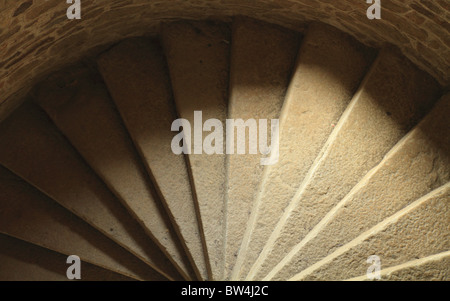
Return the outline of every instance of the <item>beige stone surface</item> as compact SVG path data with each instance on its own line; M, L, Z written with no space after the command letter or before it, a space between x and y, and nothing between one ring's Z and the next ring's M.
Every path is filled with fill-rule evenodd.
M385 50L380 53L378 59L333 132L306 176L266 244L258 263L260 267L255 267L253 277L260 279L268 274L321 220L361 179L368 171L379 163L390 149L421 119L438 97L439 89L434 80L416 68L396 52Z
M67 256L30 244L8 236L0 234L0 281L69 281L66 275L66 271L69 265L66 264ZM132 281L133 279L98 267L87 263L81 262L81 281Z
M202 0L105 0L87 1L82 4L82 20L68 20L66 16L67 5L65 1L58 0L36 1L25 0L15 1L3 0L0 4L0 65L1 113L12 108L22 99L18 94L26 93L27 89L50 72L54 71L71 62L78 61L80 57L92 53L126 37L157 33L157 25L162 21L184 18L192 19L223 18L235 15L249 16L301 30L311 21L321 21L332 25L372 45L381 46L387 42L398 46L409 58L448 85L450 60L449 49L449 16L450 8L447 0L408 0L391 0L382 2L382 20L368 20L366 14L369 4L362 0L248 0L244 3L240 0L220 0L216 1Z
M169 67L176 107L179 117L189 120L193 133L194 123L194 111L198 110L202 111L203 121L213 118L218 119L224 124L227 114L228 81L229 75L230 31L228 25L223 23L203 22L181 22L167 24L163 26L161 35ZM225 166L225 155L216 154L212 155L200 154L193 154L188 156L189 169L191 173L193 189L196 194L200 216L200 223L204 232L207 251L212 273L212 279L218 280L222 278L224 266L224 249L223 245L225 220L224 209L226 177ZM194 135L192 135L192 146L194 143Z
M289 279L333 252L356 237L424 195L444 184L450 180L450 138L448 134L448 116L450 109L449 95L442 98L424 120L393 147L381 162L366 175L314 228L272 271L267 278L275 279Z
M450 234L450 182L421 198L360 236L325 259L318 268L304 275L301 279L306 280L341 280L365 274L368 268L367 258L374 254L380 258L382 270L384 269L408 262L415 259L419 259L450 250L450 242L448 238Z
M167 280L163 275L152 269L137 258L90 226L19 178L3 167L0 167L0 189L2 193L0 199L0 232L66 255L78 255L81 260L132 278L142 280Z
M175 270L164 270L170 265L157 246L152 242L139 225L92 171L51 123L46 115L35 105L27 103L20 108L0 125L0 135L2 143L0 147L0 163L31 184L126 249L150 265L165 271L168 275L174 275Z
M80 65L53 75L39 85L35 100L46 112L58 128L68 139L74 147L83 157L89 165L123 204L151 238L168 257L172 259L173 263L186 274L195 279L194 274L169 218L157 195L128 134L117 111L99 74Z
M232 275L232 279L244 279L258 256L284 210L289 203L314 160L350 101L368 68L373 56L371 51L348 36L329 26L315 23L311 25L302 43L293 75L280 116L280 155L279 160L276 164L266 167L252 211L243 240L237 262Z
M411 261L400 265L385 269L380 271L381 280L388 281L450 281L450 251L442 253ZM366 275L349 279L351 281L359 281L368 280Z
M99 67L114 101L137 148L164 204L182 243L196 271L199 278L206 280L208 276L208 271L203 249L204 241L198 221L194 200L189 180L189 175L184 157L176 155L171 151L171 141L175 134L170 130L172 122L176 119L175 106L173 101L171 87L165 58L158 44L147 39L131 39L123 42L106 53L99 58Z
M238 18L233 22L232 45L230 72L230 92L228 118L245 120L252 119L267 119L268 146L270 144L270 119L278 119L284 99L298 50L301 35L296 32L286 30L277 26L245 18ZM263 167L260 162L262 158L267 158L267 155L250 154L246 145L247 155L231 155L227 157L227 174L228 184L227 191L225 263L225 276L229 276L234 265L240 247L246 224L250 214L255 194L262 177ZM246 136L246 144L251 140ZM237 136L235 136L235 147L237 140ZM262 151L258 146L258 152Z

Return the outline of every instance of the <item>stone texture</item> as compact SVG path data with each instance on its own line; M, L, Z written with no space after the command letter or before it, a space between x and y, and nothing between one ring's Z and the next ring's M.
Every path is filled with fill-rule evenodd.
M0 146L0 163L66 208L120 245L152 266L161 270L168 266L165 258L157 247L148 237L140 226L90 169L50 122L44 112L40 111L36 105L26 103L0 125L0 136L3 143ZM170 271L165 271L169 276L174 274Z
M340 247L424 195L446 183L450 180L450 138L448 134L448 115L450 111L450 95L445 95L422 122L400 141L385 157L382 162L369 172L315 227L296 248L295 247L269 275L271 279L289 279L333 252Z
M203 22L179 22L165 25L162 30L162 38L169 67L176 107L179 116L189 121L193 132L194 126L194 111L202 111L203 121L213 118L220 120L224 126L227 115L227 97L229 72L230 32L227 24ZM210 262L213 280L222 280L224 259L224 227L225 223L224 206L226 178L225 165L225 154L208 155L204 154L193 154L187 156L200 216L200 223L204 232L208 257ZM194 136L192 132L192 152L194 152Z
M0 264L2 268L0 270L0 281L69 281L65 274L68 267L66 263L67 257L57 253L19 240L2 234L0 234ZM82 261L81 265L82 275L81 281L132 281L133 279L126 277L84 262Z
M268 146L270 144L270 119L278 119L284 99L298 50L300 39L300 34L273 25L245 18L237 18L233 24L231 61L230 70L230 93L228 118L245 120L252 119L267 119ZM227 191L225 265L225 276L229 277L239 251L246 224L250 214L255 194L262 177L263 167L259 161L266 155L253 155L248 153L248 146L246 146L246 155L230 155L227 162L227 176L228 184ZM236 152L237 136L235 136L235 154ZM245 141L250 141L248 135Z
M2 193L0 199L0 232L69 256L74 254L79 256L81 260L135 279L144 280L168 280L159 273L152 269L137 258L66 210L14 175L3 167L0 167L0 189Z
M232 279L241 279L245 277L254 263L284 210L291 200L311 165L333 129L333 125L337 122L344 111L365 74L373 57L371 51L355 41L345 34L329 26L321 24L312 24L304 39L298 55L298 59L280 116L280 155L279 160L276 164L266 167L245 233L236 265L233 272Z
M137 148L143 159L149 173L185 248L199 277L205 281L208 277L208 270L203 250L204 238L199 225L188 172L184 157L175 155L171 149L171 140L175 134L170 130L172 122L176 119L175 106L173 102L172 93L165 59L159 45L146 39L131 39L123 42L106 53L99 58L99 66L112 97Z
M450 251L442 253L419 259L408 262L400 265L385 269L381 271L381 280L388 281L450 281ZM363 276L350 279L352 281L356 281L367 280L367 276Z
M381 52L377 61L359 91L356 95L312 166L268 241L259 261L260 267L256 280L265 276L283 259L360 180L367 172L381 161L383 157L427 112L438 97L439 89L433 79L416 68L396 52L386 50Z
M195 279L195 277L188 260L163 206L156 194L130 138L129 137L102 81L100 75L82 66L77 66L55 74L39 85L35 100L46 112L58 128L68 139L89 165L123 204L163 252L186 274Z
M234 15L243 15L301 30L311 21L321 21L334 26L373 46L381 46L387 42L396 45L414 62L437 78L444 86L449 84L449 67L450 63L449 46L449 7L446 1L398 0L390 0L382 3L382 20L368 20L365 13L369 6L363 0L249 0L244 2L236 0L220 0L216 1L202 0L156 0L150 2L146 0L106 0L90 1L82 4L82 20L67 20L66 13L68 5L62 0L33 1L31 7L29 0L20 1L2 1L0 12L0 88L2 93L0 111L6 113L17 105L26 90L48 73L80 58L126 37L156 33L159 22L174 19L184 19L227 18Z
M450 226L448 222L450 218L450 183L449 183L418 200L385 221L363 234L354 241L343 247L343 251L339 249L326 260L317 269L306 274L302 279L307 280L341 280L365 274L368 267L366 261L369 255L376 255L380 257L382 269L392 267L416 259L422 258L450 250L450 242L448 238L450 234Z

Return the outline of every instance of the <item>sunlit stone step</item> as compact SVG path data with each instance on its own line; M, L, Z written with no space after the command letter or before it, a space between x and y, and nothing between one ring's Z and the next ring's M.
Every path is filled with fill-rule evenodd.
M202 111L203 120L215 118L225 124L227 113L230 41L230 30L227 24L208 22L178 22L163 25L161 36L167 58L178 116L187 120L194 128L194 111ZM225 154L206 155L201 148L199 154L192 154L187 157L192 180L192 185L198 205L200 216L200 224L204 232L207 251L207 257L210 263L212 274L212 279L219 280L223 278L224 263L225 187L226 183L225 160ZM192 139L192 151L195 152L194 139Z
M267 278L274 279L289 279L333 252L340 247L424 195L444 184L450 180L450 137L448 133L448 117L450 110L450 94L442 98L424 120L397 143L379 164L374 168L334 207L327 214L283 260L272 271Z
M260 279L268 274L272 268L282 260L359 181L372 168L382 160L384 155L422 118L438 98L439 88L433 79L415 67L397 52L383 50L357 93L325 144L321 152L308 172L268 241L250 276L255 279Z
M177 118L165 59L158 44L144 39L131 39L123 42L110 50L99 58L99 68L115 103L152 179L179 236L180 240L189 256L199 278L206 280L209 276L203 246L203 236L198 222L194 199L190 184L189 174L184 157L176 155L171 151L171 143L175 133L171 131L171 124Z
M353 96L368 69L373 58L372 51L357 42L350 37L332 27L321 24L312 24L302 42L293 74L280 117L280 157L277 163L266 168L261 182L256 200L247 227L236 265L234 269L232 279L244 279L259 255L268 238L273 231L284 210L293 197L328 137Z

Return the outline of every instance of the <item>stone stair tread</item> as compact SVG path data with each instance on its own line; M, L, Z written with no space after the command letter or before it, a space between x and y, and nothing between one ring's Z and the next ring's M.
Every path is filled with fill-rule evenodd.
M308 233L361 179L369 170L377 165L388 151L428 112L438 96L439 88L435 81L410 63L398 52L387 49L382 51L341 119L297 191L264 248L258 266L259 271L253 273L254 279L260 279L268 274Z
M4 121L0 125L0 136L3 143L0 146L0 164L4 166L70 211L84 220L95 228L150 265L171 275L172 271L166 271L166 259L159 249L148 237L140 226L85 163L49 120L45 113L32 103L26 102Z
M177 22L163 25L161 35L168 64L178 116L188 120L194 128L194 111L198 110L202 111L203 120L214 118L220 120L224 125L227 114L227 98L229 70L230 32L228 24L209 22ZM198 155L192 154L187 156L192 185L200 216L200 224L203 230L206 242L207 256L210 263L213 279L218 280L222 279L224 258L224 225L225 221L224 208L225 185L226 181L225 162L225 155Z
M256 119L268 119L268 139L270 139L270 120L279 118L280 113L298 50L301 35L296 32L287 30L274 25L247 18L236 18L233 23L230 71L230 81L228 119ZM243 233L252 208L254 197L261 179L264 166L260 161L265 155L244 154L246 155L229 155L227 159L227 178L228 184L227 191L225 265L226 279L230 276L233 267L243 238ZM235 147L238 139L235 135ZM250 141L247 136L246 141Z
M137 258L90 226L22 180L3 167L0 167L0 189L2 193L0 197L0 232L66 255L78 255L82 260L98 266L135 279L148 280L163 280L168 279L145 264Z
M284 210L291 200L320 150L347 106L362 80L373 58L373 51L358 42L349 36L328 25L317 23L312 23L309 28L303 40L297 57L297 61L280 116L280 154L278 163L266 167L251 214L235 268L232 275L232 279L244 279L250 270L264 246L267 239L273 231Z
M416 259L403 264L380 270L380 280L385 281L450 281L450 250L445 252L422 258ZM359 281L368 280L366 275L349 279L347 281Z
M61 73L55 73L39 85L34 100L39 104L87 163L96 173L123 204L151 238L179 269L191 277L196 278L163 206L156 194L130 138L114 106L106 88L99 74L85 66L74 66Z
M2 268L0 270L0 281L69 281L66 275L66 271L69 266L66 262L67 257L49 250L0 233L0 264ZM133 279L87 263L81 262L81 281L133 281Z
M450 250L450 231L448 224L450 217L450 182L416 201L409 206L385 220L350 243L341 250L336 250L336 254L322 263L316 269L305 274L302 279L307 280L341 280L362 275L367 271L367 265L360 264L366 262L369 254L373 254L379 257L383 268L389 268L413 260Z
M141 38L127 40L109 50L98 59L99 69L136 147L142 158L178 234L199 278L204 280L208 279L208 270L203 248L203 237L197 218L197 213L191 189L189 175L184 157L176 155L171 151L171 143L174 133L170 130L172 122L176 119L176 115L166 63L165 59L158 44L147 39Z
M450 111L450 93L442 98L422 121L392 148L382 161L365 176L322 220L311 233L310 237L306 237L301 248L295 249L289 253L277 267L278 273L270 272L275 275L270 279L287 279L297 274L328 255L386 218L410 204L424 195L448 182L450 178L450 138L448 134L448 115Z

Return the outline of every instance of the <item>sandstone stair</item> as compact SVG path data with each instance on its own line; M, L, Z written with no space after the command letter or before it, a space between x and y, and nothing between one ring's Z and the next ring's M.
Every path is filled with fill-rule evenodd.
M260 262L266 261L259 273L253 272L257 279L268 274L275 263L281 261L309 232L358 182L368 171L379 163L383 157L408 130L419 121L430 108L437 97L437 86L432 79L415 68L393 51L382 51L350 104L340 119L312 166L303 180L268 241L267 246L260 256ZM408 83L403 81L408 73Z
M90 72L85 68L76 66L72 71L61 74L56 74L49 78L39 87L36 97L36 101L46 112L54 123L97 174L141 225L153 240L184 273L190 277L195 278L176 235L160 201L157 197L139 158L125 129L121 123L120 117L112 105L109 95L98 74Z
M79 255L83 264L82 280L146 281L186 280L367 280L368 256L377 255L381 261L381 280L450 280L450 94L431 77L390 46L375 50L327 24L311 23L303 33L244 17L236 17L231 21L164 21L157 36L141 36L119 41L94 57L86 58L51 74L32 89L21 105L0 124L0 280L66 280L67 255ZM267 119L268 143L262 146L261 137L251 136L250 126L245 131L245 154L237 154L238 131L234 132L233 147L215 137L215 154L207 154L201 145L218 128L226 132L226 119L258 120ZM265 153L275 142L271 140L272 118L279 122L279 155ZM172 150L174 135L184 135L190 154L175 154ZM179 129L173 122L180 118L190 122L192 132L188 136L186 122ZM250 153L249 142L258 144L258 152Z
M217 119L224 124L227 117L227 107L230 45L231 41L229 25L222 23L200 22L169 23L163 26L161 36L167 60L178 117L188 120L194 128L194 111L202 111L202 120ZM219 154L212 156L202 155L202 148L198 149L201 154L196 154L197 147L194 136L192 142L192 154L187 157L192 185L199 212L199 220L205 236L207 259L211 268L212 279L221 279L223 274L224 258L225 197L226 178L225 165L225 154ZM203 123L199 126L203 128Z
M173 135L171 131L171 123L176 117L175 107L173 102L169 77L164 56L157 42L152 43L146 39L136 39L124 42L105 53L99 60L99 66L114 101L153 181L161 199L186 251L198 277L204 280L208 279L208 266L204 254L204 236L198 222L196 206L190 184L187 166L183 156L176 156L171 149L171 142Z
M143 265L140 260L97 231L93 231L91 227L72 214L4 168L0 166L0 186L2 193L2 197L0 201L0 211L3 217L0 222L0 232L69 256L76 253L83 261L99 266L135 279L146 280L162 280L167 279L147 265Z
M300 35L272 25L243 18L234 20L232 34L232 44L230 68L230 90L228 118L245 120L254 119L265 119L269 120L278 118L281 110L300 42ZM260 163L263 156L248 153L240 155L227 157L227 177L228 181L226 205L226 221L225 266L226 278L230 278L229 272L234 266L242 240L245 228L252 209L253 202L258 185L262 178L263 167ZM237 136L236 132L234 150L236 154ZM269 123L267 133L271 133Z
M305 176L333 129L333 125L337 123L363 78L372 60L371 51L344 34L330 27L319 24L312 24L305 36L300 49L293 74L280 116L279 162L266 168L260 186L252 211L234 271L232 275L232 280L242 279L249 272L251 265L256 259L277 222Z

